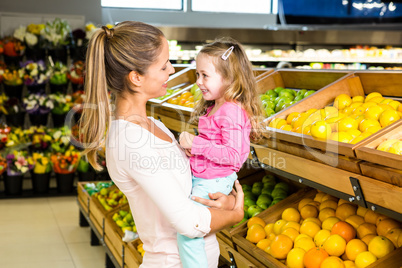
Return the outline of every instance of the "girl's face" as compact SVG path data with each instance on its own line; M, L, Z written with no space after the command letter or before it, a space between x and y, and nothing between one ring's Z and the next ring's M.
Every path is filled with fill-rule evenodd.
M225 101L223 96L224 90L227 86L222 76L217 72L213 63L213 58L205 54L202 53L198 55L196 62L196 70L197 80L196 82L202 92L204 99L209 101L214 100L217 102Z
M166 94L167 86L167 80L169 79L169 75L173 74L175 71L172 65L169 60L169 48L167 40L164 37L163 39L161 51L156 60L153 64L149 66L147 72L144 76L143 86L149 98L154 98L162 96Z

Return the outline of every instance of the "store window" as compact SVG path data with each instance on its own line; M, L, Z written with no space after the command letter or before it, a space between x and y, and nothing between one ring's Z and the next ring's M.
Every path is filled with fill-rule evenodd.
M277 14L277 6L278 0L273 0L269 1L265 0L246 0L248 1L240 0L218 0L220 1L212 0L192 0L192 11L209 12L239 13L265 14Z
M127 8L151 9L174 10L183 10L183 0L168 0L170 1L162 0L145 0L147 1L141 0L101 0L101 6L104 7Z

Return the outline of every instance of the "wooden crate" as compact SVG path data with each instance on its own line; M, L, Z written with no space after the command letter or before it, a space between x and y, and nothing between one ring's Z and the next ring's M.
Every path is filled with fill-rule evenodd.
M356 149L357 158L364 160L360 164L362 174L397 186L402 187L402 170L401 166L402 160L402 156L377 150L378 145L384 141L390 139L397 139L402 140L402 120L400 120L387 130L381 131L380 135L369 139Z
M90 197L87 191L85 190L84 185L90 182L78 182L77 185L77 199L83 209L86 213L89 213L90 199Z
M355 158L356 156L355 150L364 143L367 139L364 140L355 144L350 144L329 140L327 141L315 139L311 136L293 132L276 129L269 127L268 124L272 119L279 118L285 119L291 112L304 112L312 108L320 109L332 104L336 96L342 94L346 94L350 96L363 96L373 91L370 89L366 92L359 75L352 73L346 75L334 82L326 86L315 93L295 104L283 110L277 114L265 120L266 127L267 131L264 134L266 138L274 138L278 140L285 141L303 146L307 150L314 149L318 149L324 152L332 152L337 154ZM386 91L378 87L376 91L387 96L402 95L402 91L398 88L399 84L393 84L393 89L391 94L391 86L385 87ZM391 78L394 79L395 75L393 72L386 72L381 73L381 77L376 76L377 79L380 79L385 81ZM380 131L370 136L369 138L376 137ZM402 71L397 75L402 81ZM392 126L393 124L383 129L384 130Z
M137 250L137 246L143 242L138 238L137 239L131 242L126 244L125 249L125 263L127 266L127 268L137 267L141 264L143 259L141 255Z
M262 267L257 265L256 265L250 261L245 257L234 249L229 245L219 238L217 238L219 244L220 254L221 256L229 262L231 262L229 252L231 252L233 256L234 260L236 264L236 267L241 268L253 268Z
M247 231L247 221L234 228L233 236L233 240L235 244L238 251L244 251L249 255L254 257L257 261L261 263L267 267L286 267L283 263L273 257L247 240L245 238ZM314 198L317 192L317 191L310 188L304 188L293 194L289 196L280 202L258 214L259 217L263 219L267 223L273 223L280 219L282 214L283 210L289 207L297 208L299 201L305 198Z
M119 267L122 267L123 265L123 258L122 260L123 252L123 247L120 249L116 249L113 245L111 241L108 237L105 237L104 241L106 245L113 255L119 265Z
M105 235L109 240L111 245L112 246L118 251L122 250L123 245L124 246L125 242L122 241L124 234L121 229L115 222L112 218L114 214L123 209L124 210L129 210L129 205L127 204L117 208L106 214L104 227Z

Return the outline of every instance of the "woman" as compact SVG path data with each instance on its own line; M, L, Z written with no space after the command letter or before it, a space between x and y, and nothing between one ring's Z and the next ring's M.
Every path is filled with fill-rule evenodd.
M169 60L169 49L167 41L162 32L153 26L138 22L122 22L112 29L104 27L96 32L89 42L86 59L87 66L85 87L87 98L86 108L84 107L81 126L86 153L91 164L96 169L100 168L96 161L96 152L103 143L106 147L106 159L108 171L112 179L118 187L127 197L145 252L142 267L181 267L176 238L177 233L190 237L205 237L205 248L208 259L208 267L218 267L219 248L213 233L223 228L241 221L243 217L243 194L239 182L235 184L237 193L233 191L232 196L227 197L218 193L210 196L212 200L194 199L212 208L198 206L188 199L192 187L190 166L188 159L170 131L160 122L146 115L146 104L149 99L161 96L166 93L168 77L175 71ZM108 88L115 96L115 107L113 114L108 102Z

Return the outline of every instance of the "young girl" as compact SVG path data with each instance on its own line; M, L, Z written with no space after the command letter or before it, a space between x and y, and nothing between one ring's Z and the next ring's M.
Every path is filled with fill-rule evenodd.
M253 74L252 66L241 44L232 39L220 39L203 47L197 56L196 65L197 84L202 92L203 98L196 107L192 117L193 121L199 117L198 129L199 135L195 136L187 132L182 132L179 139L181 145L185 150L190 159L193 186L191 195L209 199L208 193L222 192L228 195L231 191L234 183L237 178L237 173L248 157L250 150L250 138L259 139L262 130L259 126L261 110L257 97L255 78ZM180 256L184 267L207 267L203 238L191 238L178 234L178 240Z

